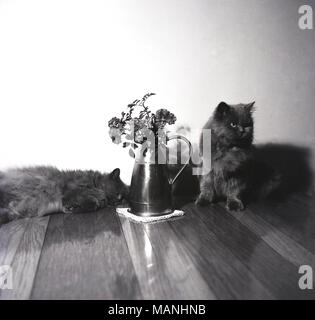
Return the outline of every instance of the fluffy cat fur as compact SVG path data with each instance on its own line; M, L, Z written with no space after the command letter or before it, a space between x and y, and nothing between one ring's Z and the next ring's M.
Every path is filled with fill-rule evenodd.
M257 161L253 157L253 141L254 123L252 115L254 103L245 104L229 105L222 101L215 110L212 116L205 125L203 129L211 129L211 172L200 177L200 194L196 201L197 205L205 205L222 199L226 199L226 208L229 210L243 210L245 203L254 198L267 195L279 185L280 178L271 167ZM203 148L201 140L200 145L201 157Z
M128 192L128 187L120 180L120 171L118 168L107 174L103 174L97 171L83 171L79 170L71 171L61 171L53 167L38 166L18 169L11 169L4 172L0 172L0 224L6 222L16 219L26 217L42 216L53 212L76 213L93 211L108 206L114 206L120 203L127 198Z

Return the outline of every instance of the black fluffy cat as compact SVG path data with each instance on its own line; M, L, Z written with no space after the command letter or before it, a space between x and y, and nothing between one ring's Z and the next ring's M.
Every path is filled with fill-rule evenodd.
M108 206L114 206L122 202L128 195L128 187L120 180L120 169L115 169L109 174L103 174L97 171L61 171L53 167L48 167L40 166L18 169L11 169L4 172L0 172L0 224L12 220L25 217L42 216L53 212L76 213L93 211Z
M226 206L228 210L243 210L246 202L250 199L267 195L279 185L280 179L279 175L275 173L273 169L253 158L253 140L254 122L252 117L254 102L249 104L229 105L222 101L215 110L213 115L204 126L204 129L211 129L211 170L208 174L201 176L200 183L200 194L195 204L204 205L226 198ZM201 156L203 148L201 140L200 145Z

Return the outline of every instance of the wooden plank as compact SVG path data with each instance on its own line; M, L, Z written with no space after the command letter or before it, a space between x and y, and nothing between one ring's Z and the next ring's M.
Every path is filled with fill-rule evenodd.
M20 220L13 221L9 223L1 225L0 230L0 266L7 265L12 267L12 263L24 233L29 222L29 219L18 219ZM7 290L0 290L0 299L3 299L3 296Z
M238 258L273 295L276 299L284 299L307 298L311 297L310 293L299 289L298 284L298 280L300 276L298 273L298 268L287 259L273 249L272 246L268 245L260 235L256 233L256 229L252 229L248 228L242 224L223 208L217 205L213 205L210 210L209 207L197 209L194 211L202 220L215 234L222 243ZM246 211L242 216L246 216Z
M184 207L186 214L184 219L179 219L172 222L170 224L178 239L186 249L191 259L194 263L196 267L202 275L217 298L222 299L273 299L274 297L270 291L253 275L252 271L248 268L220 241L211 228L205 224L195 212L196 209L193 203Z
M193 264L187 252L181 245L168 222L163 222L151 224L141 224L135 223L123 217L119 217L120 219L129 250L140 285L144 299L215 299L215 296L199 272Z
M142 298L138 282L121 228L113 209L105 209L95 213L68 215L59 214L52 216L49 224L43 249L34 283L32 294L32 299L138 299Z
M5 290L2 292L1 299L29 299L33 285L34 278L37 270L38 263L45 237L47 226L49 221L49 217L42 217L38 218L31 218L22 237L17 251L12 262L13 288L12 290Z
M13 221L9 223L1 225L0 230L0 265L11 265L21 240L28 224L30 219L18 219L20 220Z
M314 206L315 202L313 198L297 196L288 198L284 201L280 202L263 201L265 202L251 204L248 209L256 215L260 217L280 232L293 240L301 246L311 252L315 252L315 231L314 227L315 223L315 211Z
M290 237L268 222L261 216L254 213L250 208L245 211L240 213L234 212L230 213L245 226L261 237L269 246L283 257L297 267L306 264L310 265L315 269L315 255Z

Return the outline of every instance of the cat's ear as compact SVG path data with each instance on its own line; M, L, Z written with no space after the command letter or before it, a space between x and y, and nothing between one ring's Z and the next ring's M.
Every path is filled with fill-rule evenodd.
M230 106L226 103L224 102L220 102L217 107L216 110L216 115L218 115L222 117L223 117L229 112L230 108Z
M245 107L248 111L252 113L255 109L254 105L255 103L255 101L254 101L246 105L245 106Z
M110 174L110 178L114 180L115 180L119 179L120 175L120 169L118 168L114 169Z

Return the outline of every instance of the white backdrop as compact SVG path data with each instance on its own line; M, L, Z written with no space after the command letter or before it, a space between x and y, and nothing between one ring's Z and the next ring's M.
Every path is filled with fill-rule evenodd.
M269 0L262 1L254 0L145 0L121 1L77 0L29 1L0 1L0 137L1 141L0 168L18 165L51 164L61 168L89 168L108 171L118 166L122 168L124 180L128 181L133 163L124 149L112 144L107 135L107 121L113 116L121 112L126 104L148 92L156 92L157 96L151 99L153 108L167 107L177 115L178 122L188 124L193 128L200 128L220 100L232 103L256 101L256 141L284 141L307 145L314 149L315 127L313 123L315 119L314 105L315 97L315 30L298 30L298 6L313 1Z

